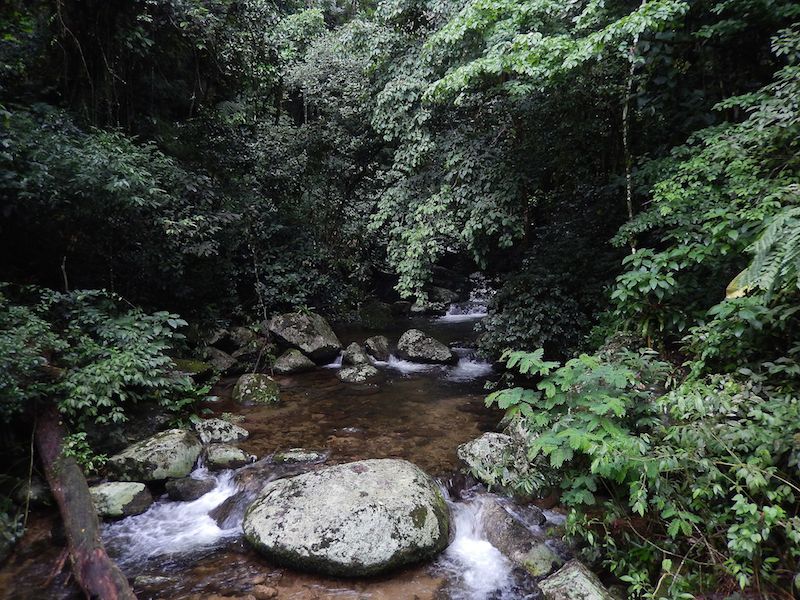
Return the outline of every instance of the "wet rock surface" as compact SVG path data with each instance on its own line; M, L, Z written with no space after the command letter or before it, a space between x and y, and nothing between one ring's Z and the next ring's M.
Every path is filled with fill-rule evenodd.
M225 443L241 441L249 438L249 432L245 429L227 420L216 418L206 419L194 424L194 428L203 444L218 443Z
M269 331L279 340L286 345L300 350L313 361L320 364L333 360L341 352L342 345L338 338L324 318L313 312L303 313L298 312L279 315L270 320L268 324Z
M294 349L287 350L277 358L273 366L273 371L277 374L283 375L304 372L312 370L316 368L316 364L299 350Z
M399 339L397 351L399 356L410 361L426 363L453 364L457 361L457 356L451 351L449 347L421 331L417 329L412 329L405 332Z
M373 336L366 339L364 344L367 353L379 361L388 361L390 354L390 344L387 337L381 335L379 336Z
M187 477L168 481L165 486L169 498L176 501L192 501L197 499L212 490L216 486L216 482L212 479L199 479L191 477Z
M145 484L134 482L109 482L93 486L89 490L98 515L103 518L121 518L142 513L153 503L153 499Z
M381 375L380 371L371 365L367 364L358 364L358 365L342 367L337 374L338 378L344 382L358 384L370 382L374 382L381 379Z
M340 465L268 484L246 512L243 525L246 539L268 558L299 569L341 576L360 576L374 574L435 555L447 545L449 533L449 514L441 493L433 480L417 467L406 461L386 459L374 459Z
M187 476L192 470L202 450L202 443L193 433L179 428L162 432L133 445L108 460L107 467L108 471L121 481L154 481Z

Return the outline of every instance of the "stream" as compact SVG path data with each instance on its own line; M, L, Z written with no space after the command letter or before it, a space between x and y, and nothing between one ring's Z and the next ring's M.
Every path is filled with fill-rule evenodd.
M501 414L484 406L484 383L492 374L492 366L474 354L474 323L486 313L483 306L473 304L452 307L445 316L403 319L383 333L394 343L403 331L416 326L452 347L459 357L457 365L447 367L413 363L391 356L388 361L375 363L385 376L378 386L354 386L341 383L336 376L340 360L311 372L280 377L282 402L277 406L244 407L234 404L229 395L236 378L223 379L214 391L219 399L208 406L215 414L236 413L251 436L237 445L260 458L291 447L329 450L328 465L370 458L404 458L418 465L439 481L452 512L455 535L449 547L434 561L375 578L346 580L299 573L267 562L243 541L240 518L222 529L208 514L236 492L232 471L210 473L200 465L191 476L215 481L214 489L192 502L174 502L163 496L143 514L104 524L104 540L110 553L133 582L139 598L182 600L236 598L252 600L250 593L254 586L274 590L277 598L304 600L328 598L353 599L507 600L539 597L535 582L510 563L484 536L481 514L485 490L465 484L463 477L454 476L458 469L457 446L496 428ZM50 540L50 529L56 520L51 513L35 515L13 562L0 572L0 590L6 599L78 599L73 586L64 586L69 569L51 578L60 551ZM363 340L376 332L349 327L336 330L343 344Z

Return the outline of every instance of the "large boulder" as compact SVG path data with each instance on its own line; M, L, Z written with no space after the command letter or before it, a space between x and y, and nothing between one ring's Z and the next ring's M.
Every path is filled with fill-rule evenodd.
M309 371L316 368L316 364L297 349L289 349L277 358L273 366L273 371L278 374L284 375L289 374Z
M241 427L223 419L215 418L210 419L205 419L195 423L194 428L203 444L218 443L225 443L241 441L249 438L249 432Z
M401 357L415 362L430 363L453 364L457 361L457 356L451 351L449 347L421 331L417 329L412 329L405 332L400 338L398 342L398 353Z
M389 304L373 299L363 302L359 309L359 320L366 329L383 330L391 326L393 320L391 307Z
M342 347L341 343L327 322L319 315L315 313L301 313L297 312L275 316L268 324L269 331L285 344L300 350L318 364L329 362L337 357Z
M554 574L538 583L545 600L614 600L614 598L595 575L585 566L577 560L571 560Z
M360 364L356 365L342 367L337 373L337 377L342 381L346 383L352 383L357 384L373 382L381 378L381 372L370 364Z
M189 431L177 429L162 432L129 447L108 460L107 469L122 481L152 481L185 477L191 472L202 450L202 445L199 439Z
M344 351L342 357L342 365L355 365L370 364L370 360L362 346L356 342L352 342Z
M374 459L340 465L269 483L245 514L243 525L245 538L268 558L295 568L338 576L366 576L429 558L446 548L449 535L449 513L443 497L435 482L416 466L406 461L391 459Z
M280 387L273 379L266 375L255 373L243 375L239 378L232 392L233 399L237 402L244 405L261 404L275 404L279 401L280 395Z
M143 513L153 503L153 499L148 489L143 483L133 482L109 482L93 486L89 490L98 516L105 518L120 518Z
M373 336L365 340L365 346L366 352L377 360L385 362L389 360L390 352L389 340L384 336Z
M510 509L497 498L491 496L485 500L481 513L487 540L516 565L524 569L534 577L545 577L565 562L547 542L543 531L539 528L545 521L543 513L534 507L527 511L529 517L533 516L533 521L524 521L519 513Z

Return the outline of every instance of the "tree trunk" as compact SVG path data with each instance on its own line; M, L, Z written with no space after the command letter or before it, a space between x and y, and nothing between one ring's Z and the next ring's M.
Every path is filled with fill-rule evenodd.
M67 539L72 568L77 583L89 598L104 600L135 600L136 596L122 572L107 554L101 540L99 523L84 474L74 458L63 456L64 429L56 409L52 406L45 409L38 417L35 436L38 450L52 494L60 510Z

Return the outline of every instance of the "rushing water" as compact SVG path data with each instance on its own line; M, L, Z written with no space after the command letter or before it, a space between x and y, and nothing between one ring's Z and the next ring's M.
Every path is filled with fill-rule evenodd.
M242 541L240 514L222 528L208 514L237 491L232 472L210 473L200 467L191 476L216 479L214 489L193 502L173 502L163 496L146 513L104 525L104 537L110 553L133 580L140 598L199 600L214 594L245 598L255 584L274 586L280 598L303 600L330 598L385 600L412 598L423 600L506 600L529 597L536 588L517 573L499 551L486 540L481 519L482 495L471 493L448 497L455 533L450 547L435 561L376 578L344 580L299 573L269 563ZM309 373L280 377L282 403L275 407L240 407L228 397L235 379L223 381L216 390L222 401L209 406L216 412L236 412L244 418L242 425L251 432L250 438L239 445L247 452L263 457L282 449L300 447L330 450L329 464L369 458L406 458L436 477L444 477L458 469L456 447L497 426L500 414L483 406L483 384L493 368L470 348L473 325L483 309L477 304L452 308L450 315L437 319L411 319L384 333L394 342L408 327L422 328L453 348L460 360L453 366L421 365L392 356L384 363L376 362L385 379L377 386L354 386L341 383L335 375L341 360ZM15 557L13 568L0 571L0 589L4 589L4 597L25 600L42 598L63 599L75 597L73 585L64 587L65 573L47 581L60 550L47 540L50 514L32 518L31 535ZM343 342L360 341L376 332L353 329L338 331Z

